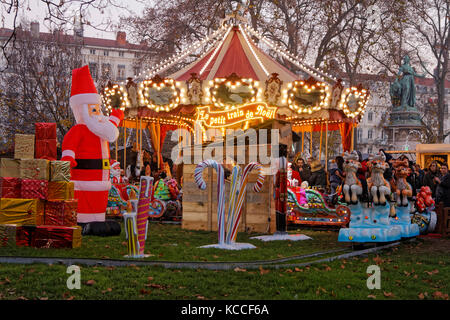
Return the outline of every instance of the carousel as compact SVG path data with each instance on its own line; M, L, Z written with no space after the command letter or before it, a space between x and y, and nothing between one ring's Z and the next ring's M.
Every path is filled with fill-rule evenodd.
M301 152L319 144L318 161L324 160L325 171L328 163L328 138L331 131L340 131L343 151L351 151L353 147L353 131L362 117L369 98L369 91L361 86L349 86L343 81L321 70L311 67L252 28L244 18L235 12L222 20L221 27L201 40L190 45L183 51L149 68L135 78L118 84L109 83L101 93L107 112L120 107L125 113L120 140L124 141L122 155L117 144L111 154L125 170L130 165L145 171L142 154L143 139L149 137L157 165L158 174L165 172L165 177L156 180L155 190L166 188L167 192L152 196L153 217L163 217L170 200L177 202L178 218L182 220L183 229L215 230L216 221L212 212L219 206L213 196L215 191L214 182L217 176L212 170L205 170L205 180L210 182L206 190L197 190L194 181L195 161L186 161L185 152L195 147L204 148L210 142L220 143L226 140L228 129L241 130L279 129L279 141L292 151L292 131L301 137ZM349 223L350 209L339 204L330 204L322 192L308 188L302 188L297 181L289 180L287 197L291 223L345 226ZM266 169L266 183L258 194L249 191L244 201L240 231L270 232L275 230L276 176ZM139 191L126 182L118 180L110 195L112 212L121 213L126 205L126 200L135 197ZM176 132L178 151L174 152L183 160L171 172L162 156L165 137L170 130ZM127 149L132 133L136 142L137 161L127 158ZM299 72L295 73L279 63L273 56L296 68ZM312 141L313 132L320 132L319 141ZM251 146L245 146L246 157L251 153ZM195 61L185 62L194 55L200 56ZM257 175L250 174L249 181L255 181ZM230 159L222 159L225 167ZM162 198L161 194L168 193L170 197ZM177 69L183 62L184 68ZM310 137L307 145L305 136ZM257 140L256 145L264 143Z

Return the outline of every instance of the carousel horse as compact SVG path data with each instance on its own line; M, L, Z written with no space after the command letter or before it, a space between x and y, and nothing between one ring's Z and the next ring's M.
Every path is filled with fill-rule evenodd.
M348 203L353 202L355 205L358 201L358 195L361 195L363 190L362 185L356 175L357 170L362 167L361 166L358 155L356 151L352 151L352 153L344 152L344 158L345 162L343 166L344 170L346 174L344 183L343 190L345 197L345 201Z
M408 206L408 197L412 197L412 188L410 184L406 180L409 173L408 160L404 159L403 161L399 160L396 160L393 165L395 172L394 174L395 178L391 183L392 188L396 195L397 206Z
M385 162L386 158L383 153L378 153L377 155L368 157L372 167L371 172L371 176L367 180L368 188L372 195L373 199L373 203L376 205L386 205L386 200L385 196L390 194L391 191L389 182L385 180L383 175L385 170L390 166Z

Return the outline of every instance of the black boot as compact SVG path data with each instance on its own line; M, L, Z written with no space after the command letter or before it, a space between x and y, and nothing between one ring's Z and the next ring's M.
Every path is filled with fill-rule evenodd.
M108 236L115 236L120 235L121 231L121 227L119 223L117 221L111 220L107 220L103 222L92 222L84 224L80 223L78 224L83 227L82 228L82 236L86 235L101 236L105 237Z

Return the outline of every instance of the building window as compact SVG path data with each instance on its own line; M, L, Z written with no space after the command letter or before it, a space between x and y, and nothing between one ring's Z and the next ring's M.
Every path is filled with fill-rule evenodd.
M139 53L135 52L134 56L135 58L139 58Z
M373 147L371 146L369 146L367 150L368 155L369 154L372 154L373 152Z
M134 76L140 76L138 75L142 72L141 71L140 67L135 67L133 68L134 74Z
M125 78L125 65L118 65L118 71L117 78L120 80L124 80Z
M358 141L361 141L363 136L363 129L357 129L357 137Z
M124 57L124 52L119 52L119 57Z
M109 56L109 51L106 50L103 52L104 56Z
M373 135L373 129L370 129L369 128L367 137L370 141L372 139Z
M90 49L90 54L95 55L96 54L96 50L94 49Z
M97 63L89 63L89 68L91 75L94 80L97 80L98 76Z
M110 64L102 64L102 77L107 79L111 78L111 68Z
M373 121L373 112L369 112L368 115L368 121L371 122Z

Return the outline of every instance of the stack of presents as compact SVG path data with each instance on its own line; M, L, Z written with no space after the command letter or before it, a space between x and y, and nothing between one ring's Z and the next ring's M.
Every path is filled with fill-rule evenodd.
M56 160L57 156L56 123L35 123L35 135L15 134L15 142L14 159L4 158L0 159L0 246L26 246L40 248L75 248L81 246L81 227L77 226L77 202L74 198L74 184L70 180L70 162Z

